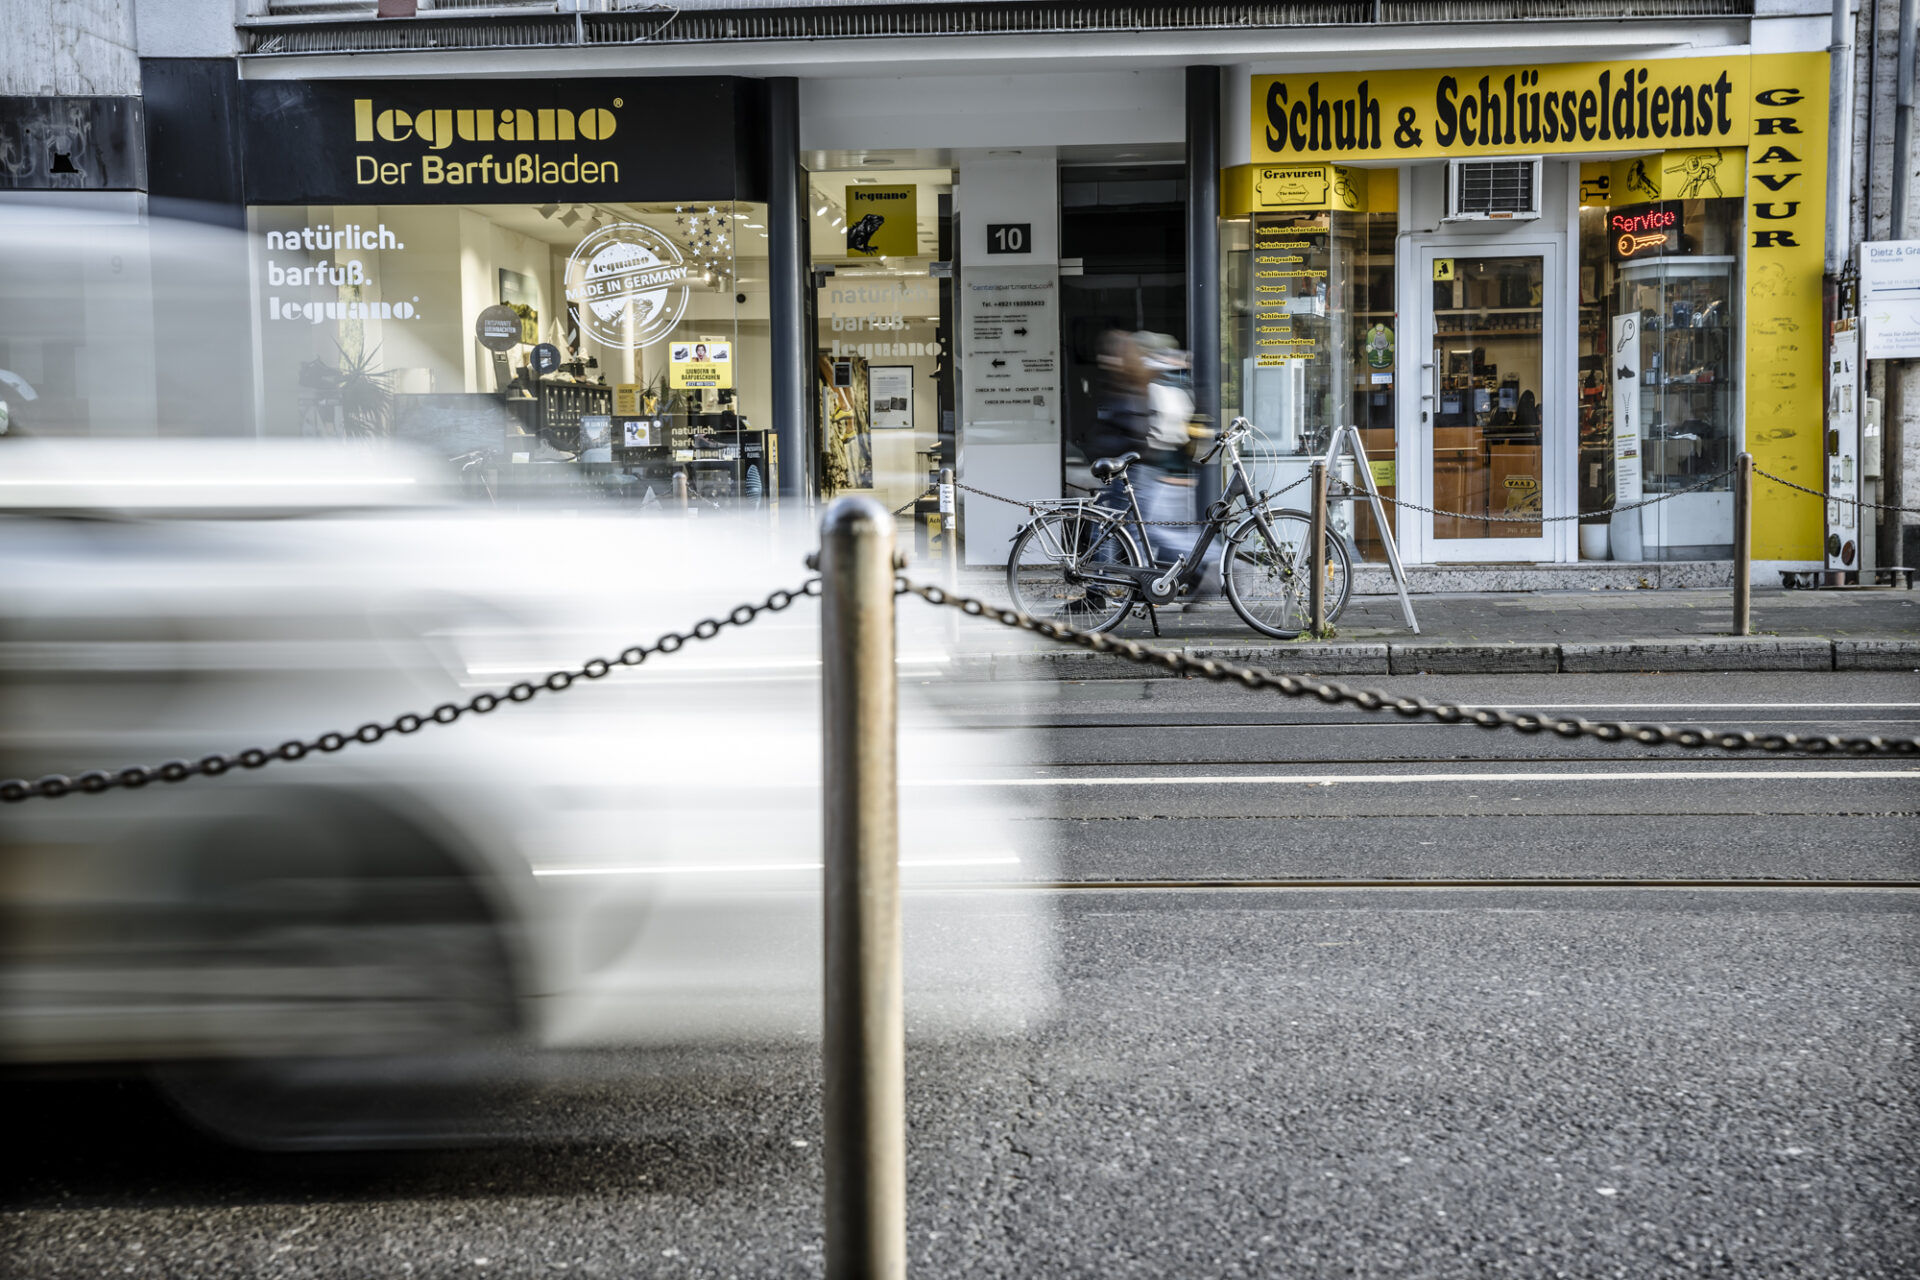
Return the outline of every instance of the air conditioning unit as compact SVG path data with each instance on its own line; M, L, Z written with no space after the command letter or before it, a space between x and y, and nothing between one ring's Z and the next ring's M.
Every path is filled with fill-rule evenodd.
M1449 161L1447 221L1530 220L1539 218L1542 162L1539 157Z

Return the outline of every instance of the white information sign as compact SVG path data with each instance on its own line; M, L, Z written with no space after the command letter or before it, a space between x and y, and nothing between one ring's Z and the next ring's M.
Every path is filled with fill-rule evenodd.
M995 444L994 436L1005 436L1008 443L1051 438L1059 418L1058 285L1054 268L982 268L964 274L962 323L965 340L966 414L970 442Z
M912 366L886 366L874 365L869 367L869 400L871 427L875 430L911 430L914 425L914 371Z
M1834 321L1829 347L1828 426L1826 445L1826 567L1837 570L1856 570L1860 567L1859 490L1859 335L1855 319Z
M1861 331L1860 359L1872 360L1920 357L1920 241L1884 241L1861 244L1858 311Z
M1614 318L1610 362L1613 414L1614 497L1616 505L1639 501L1643 496L1639 419L1641 384L1639 362L1640 348L1637 313Z

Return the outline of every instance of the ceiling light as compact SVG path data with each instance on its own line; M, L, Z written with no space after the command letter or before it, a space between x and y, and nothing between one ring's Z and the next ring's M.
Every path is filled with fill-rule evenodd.
M558 206L553 204L547 204L536 207L536 211L544 218L551 219L558 210Z
M815 211L817 216L824 216L827 212L827 207L824 203Z
M571 228L573 225L581 220L579 213L575 210L570 209L567 213L560 217L559 221L564 226Z

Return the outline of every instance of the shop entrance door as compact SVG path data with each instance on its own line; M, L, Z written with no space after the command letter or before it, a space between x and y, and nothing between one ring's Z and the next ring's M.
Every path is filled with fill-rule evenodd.
M1418 343L1422 364L1411 470L1424 482L1421 504L1449 514L1415 513L1421 559L1430 562L1544 561L1556 558L1552 528L1538 517L1562 515L1572 497L1557 480L1568 473L1562 362L1563 286L1557 244L1434 239L1417 244Z

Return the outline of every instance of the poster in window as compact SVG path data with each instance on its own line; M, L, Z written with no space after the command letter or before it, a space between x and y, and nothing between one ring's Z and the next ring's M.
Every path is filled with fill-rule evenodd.
M912 366L872 366L869 372L869 397L871 430L911 430L914 425L913 392L914 372Z
M677 389L710 388L726 389L733 387L733 379L730 341L704 340L676 341L670 345L670 385Z

